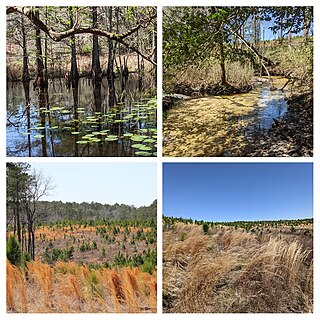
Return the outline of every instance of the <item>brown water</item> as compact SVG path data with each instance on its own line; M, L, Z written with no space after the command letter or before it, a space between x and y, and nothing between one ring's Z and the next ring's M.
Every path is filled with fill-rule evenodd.
M226 96L221 96L207 97L192 99L181 102L175 107L168 112L166 120L163 123L163 156L179 157L230 156L243 156L252 146L253 139L259 132L268 130L271 126L275 118L281 117L287 111L286 95L288 91L283 92L279 90L286 83L286 79L278 77L273 77L273 85L278 89L271 91L268 84L263 84L248 93Z

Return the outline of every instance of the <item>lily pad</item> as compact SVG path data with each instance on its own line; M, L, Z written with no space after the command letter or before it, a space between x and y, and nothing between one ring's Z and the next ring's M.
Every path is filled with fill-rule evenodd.
M140 156L151 156L151 153L150 152L142 151L139 151L135 152L135 155Z
M143 146L139 148L139 150L144 151L151 151L152 149L153 148L143 145L141 145Z
M140 149L141 148L145 146L146 145L140 144L134 144L130 146L133 148Z
M34 138L43 138L45 136L43 135L35 135Z
M113 136L112 135L108 136L106 139L105 137L105 141L114 141L118 140L118 136Z

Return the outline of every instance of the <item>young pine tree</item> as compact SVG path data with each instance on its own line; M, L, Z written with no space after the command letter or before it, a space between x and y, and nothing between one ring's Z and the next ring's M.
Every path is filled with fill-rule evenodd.
M9 261L13 264L17 266L20 265L21 261L21 250L20 246L18 242L13 235L11 235L7 242L6 253L6 255Z

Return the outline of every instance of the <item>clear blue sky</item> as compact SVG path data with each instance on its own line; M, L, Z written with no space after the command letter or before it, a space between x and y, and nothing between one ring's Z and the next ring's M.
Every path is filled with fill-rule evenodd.
M35 163L31 162L31 167L37 169L41 169L45 176L51 176L56 187L51 193L51 195L42 199L50 201L54 200L66 202L98 202L104 204L125 204L137 206L149 205L157 198L157 185L156 178L157 174L156 163L129 163L125 162L117 163L99 163L95 162L87 163Z
M163 215L209 221L264 220L293 219L313 217L313 167L311 163L163 163Z

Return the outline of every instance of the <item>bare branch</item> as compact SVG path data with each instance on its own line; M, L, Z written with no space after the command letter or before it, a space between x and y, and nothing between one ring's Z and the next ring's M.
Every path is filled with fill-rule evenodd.
M76 16L76 22L72 28L68 30L60 32L56 32L52 27L48 28L34 13L32 7L26 7L15 6L11 7L7 7L6 12L8 14L15 13L19 13L25 15L34 25L40 29L45 33L54 41L58 42L73 35L82 34L94 34L100 36L102 36L120 43L129 49L135 52L151 63L156 66L156 63L149 57L143 54L137 49L131 46L123 40L134 34L139 28L144 28L151 23L154 18L156 18L156 12L152 15L135 26L126 32L121 34L113 33L101 29L95 28L81 28L78 24L78 19Z

